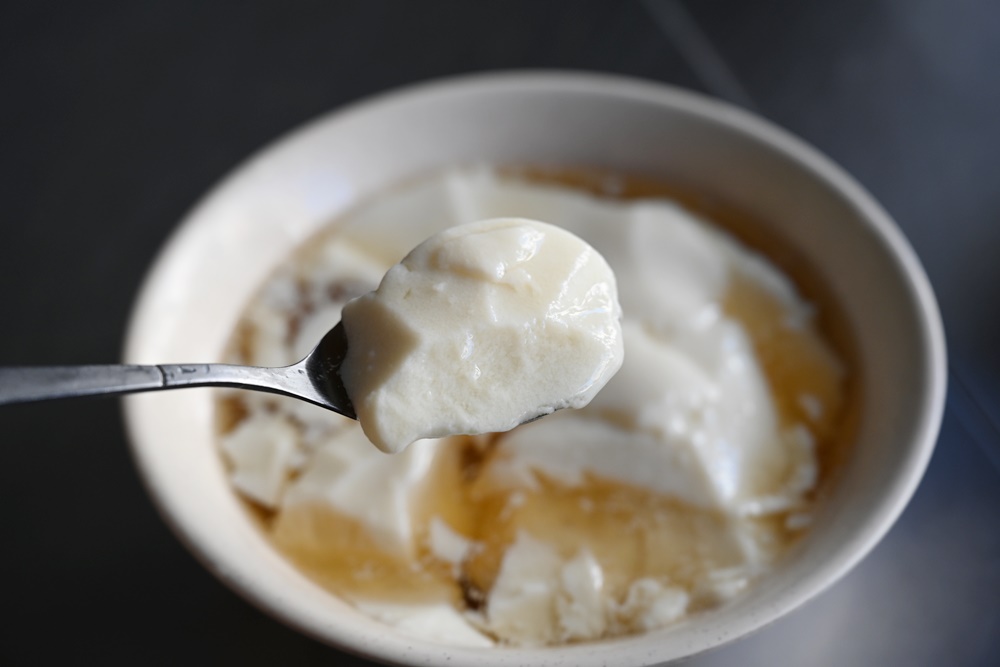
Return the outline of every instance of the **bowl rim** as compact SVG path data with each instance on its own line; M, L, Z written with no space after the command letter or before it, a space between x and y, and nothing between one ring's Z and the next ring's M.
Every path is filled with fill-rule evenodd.
M805 581L812 584L792 586L769 614L748 615L722 636L715 633L694 635L683 651L667 651L636 642L648 634L602 642L541 649L471 649L410 641L391 642L374 646L349 633L313 622L294 611L293 605L230 573L207 546L198 542L172 511L140 457L140 418L129 399L124 400L123 411L132 459L159 514L188 550L221 581L260 609L305 634L344 651L389 664L461 664L472 659L479 665L563 664L595 665L634 656L647 665L692 656L753 633L797 608L835 583L871 551L895 522L914 493L930 460L943 416L947 377L946 345L940 312L931 284L914 250L889 215L853 177L809 144L767 120L724 101L668 84L619 75L569 70L532 70L475 73L429 80L378 93L329 111L275 138L240 162L202 196L167 238L143 280L131 309L124 346L126 360L134 356L144 303L154 297L167 270L196 226L201 210L272 151L330 124L341 124L383 108L457 94L535 93L552 94L578 93L650 104L697 116L766 145L767 149L784 157L850 203L896 263L901 280L912 296L923 328L919 332L920 354L928 372L919 395L919 417L892 487L880 496L880 502L867 517L846 557L825 559Z

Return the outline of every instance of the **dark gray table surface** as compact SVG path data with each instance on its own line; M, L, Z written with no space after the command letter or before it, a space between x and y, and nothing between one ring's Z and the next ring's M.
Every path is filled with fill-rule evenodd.
M925 262L945 315L953 373L944 427L933 461L915 499L885 541L845 580L801 610L755 636L687 663L694 665L994 665L1000 663L1000 53L1000 3L984 0L699 1L601 2L392 2L221 1L8 2L0 5L0 365L110 362L118 359L129 305L158 246L197 198L247 154L297 124L359 97L406 83L460 72L519 67L575 68L625 73L702 90L750 108L801 135L851 171L893 214ZM238 598L195 563L157 517L131 465L117 402L105 400L11 407L0 411L0 502L2 603L7 619L0 628L0 664L46 664L65 661L107 664L364 664L286 629Z

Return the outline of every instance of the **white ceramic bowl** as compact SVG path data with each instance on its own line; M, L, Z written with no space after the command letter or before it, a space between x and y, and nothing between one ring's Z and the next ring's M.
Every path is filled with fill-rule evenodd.
M657 632L603 642L535 650L455 648L404 636L365 616L307 580L265 541L229 488L213 439L212 392L199 390L130 396L126 401L127 422L138 466L159 508L182 540L218 577L265 610L306 633L345 650L390 663L444 665L648 665L689 656L746 634L786 614L836 581L876 544L904 508L925 469L939 428L946 382L944 337L936 302L917 258L890 218L856 182L816 151L767 122L725 104L667 86L614 77L571 73L504 73L445 80L386 94L318 119L249 159L206 197L186 219L160 255L141 292L127 337L127 361L135 363L217 361L245 304L269 272L303 240L354 203L418 172L458 163L591 165L675 178L717 196L772 226L817 270L844 308L858 345L863 387L862 417L852 454L809 534L775 572L725 607Z

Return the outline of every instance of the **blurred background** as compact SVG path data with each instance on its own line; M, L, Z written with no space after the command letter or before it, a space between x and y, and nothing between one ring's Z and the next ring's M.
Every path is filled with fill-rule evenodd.
M694 666L763 665L995 665L1000 663L1000 4L991 0L724 0L425 2L257 0L200 2L195 0L54 2L4 0L0 13L0 365L117 362L130 305L159 246L198 197L248 154L305 120L367 95L427 78L483 70L532 67L586 69L633 75L699 90L755 111L805 138L853 173L896 218L925 264L944 312L952 365L947 413L936 452L915 500L883 543L846 579L798 612L747 639L686 663ZM0 502L2 602L8 619L0 628L0 663L7 665L67 661L109 664L368 664L300 636L245 603L199 567L157 516L132 467L116 400L86 400L0 409Z

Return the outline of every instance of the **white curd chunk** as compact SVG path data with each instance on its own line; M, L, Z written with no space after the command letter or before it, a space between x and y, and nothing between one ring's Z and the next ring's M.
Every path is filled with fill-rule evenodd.
M417 443L400 456L388 457L373 449L358 429L345 429L328 437L311 456L304 471L289 487L283 498L283 510L290 511L312 504L321 504L362 523L374 540L393 552L408 553L413 549L413 529L409 508L421 492L437 448L436 442Z
M507 431L526 421L562 408L584 407L619 369L624 355L615 277L606 262L594 249L573 234L552 225L526 219L504 218L459 225L430 237L387 272L378 289L349 303L341 314L349 348L340 373L366 436L384 452L398 452L417 439Z
M231 481L236 488L263 506L274 507L279 503L294 463L297 435L296 431L287 419L260 415L246 420L235 430L226 436L222 442L222 449L232 468Z

